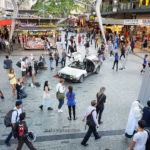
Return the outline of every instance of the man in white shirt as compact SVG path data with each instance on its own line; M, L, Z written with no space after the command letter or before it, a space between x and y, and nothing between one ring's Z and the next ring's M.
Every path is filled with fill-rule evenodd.
M22 81L25 85L26 83L26 69L27 67L26 62L26 58L23 58L21 62L21 67L22 77Z
M64 103L65 93L65 86L63 86L64 80L65 79L60 79L60 83L57 84L56 89L56 93L58 93L58 92L62 94L64 94L64 98L62 99L57 99L59 100L58 111L59 112L63 112L63 110L61 109Z
M22 103L20 101L16 101L16 106L13 110L15 111L13 111L11 119L12 129L10 133L7 138L6 137L5 144L8 146L10 146L10 142L9 142L11 138L13 135L12 130L13 132L13 128L14 128L16 123L19 121L19 117L22 112L21 107L22 107Z
M81 143L81 145L86 146L88 146L87 142L91 135L93 133L95 137L95 141L96 140L100 138L102 137L100 136L99 135L97 131L96 132L96 127L99 128L99 126L96 116L97 116L96 109L97 104L96 100L92 100L94 101L91 101L91 107L90 105L85 113L82 121L84 122L87 117L92 114L93 119L94 123L94 125L89 125L88 124L89 128L84 138Z
M139 120L138 125L138 132L134 135L133 140L130 147L129 146L128 150L146 150L146 143L148 138L148 134L147 131L144 130L146 124L144 120Z

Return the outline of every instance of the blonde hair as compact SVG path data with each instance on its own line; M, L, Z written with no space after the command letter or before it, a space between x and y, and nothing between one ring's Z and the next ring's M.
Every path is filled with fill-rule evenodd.
M99 96L104 93L104 91L107 89L105 87L101 87L99 93L98 94Z

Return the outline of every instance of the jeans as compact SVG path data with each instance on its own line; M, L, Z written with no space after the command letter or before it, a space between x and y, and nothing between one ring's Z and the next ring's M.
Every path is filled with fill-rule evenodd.
M82 142L82 144L86 144L90 137L92 133L94 134L95 138L95 139L99 137L99 135L97 131L96 130L96 125L95 127L91 126L89 126L89 128Z
M69 117L72 118L71 115L71 107L73 110L73 116L75 120L75 105L73 106L68 106L69 113Z
M36 148L34 148L33 144L29 141L28 140L26 137L24 140L18 140L18 143L17 150L21 150L24 143L26 143L26 144L30 150L36 150Z
M53 69L53 59L50 59L50 69Z
M98 122L100 125L101 118L104 108L103 106L101 107L99 107L96 109L98 117Z
M12 132L12 130L6 139L5 142L5 143L9 143L9 142L13 135Z
M118 69L118 60L115 60L113 66L112 70L113 69L114 69L116 63L116 72Z
M61 65L62 63L62 67L64 67L66 63L66 59L64 58L62 58Z
M59 102L58 109L62 109L60 108L62 107L64 103L64 99L60 99Z

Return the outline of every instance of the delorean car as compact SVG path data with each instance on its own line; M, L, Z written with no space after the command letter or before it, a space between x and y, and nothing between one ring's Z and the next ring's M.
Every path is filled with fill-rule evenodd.
M59 77L64 79L67 80L71 80L73 82L78 82L82 83L83 82L85 77L94 73L98 74L100 70L100 64L98 59L96 55L94 55L88 56L82 59L81 56L81 54L77 52L75 52L72 57L73 57L73 59L72 63L71 63L67 66L63 68L59 71L58 70L58 75Z

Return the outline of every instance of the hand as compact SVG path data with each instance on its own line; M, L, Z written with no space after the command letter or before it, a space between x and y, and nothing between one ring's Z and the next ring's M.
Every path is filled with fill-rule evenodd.
M128 150L132 150L129 146Z
M99 125L96 127L99 128Z
M86 121L84 120L83 118L82 122Z

